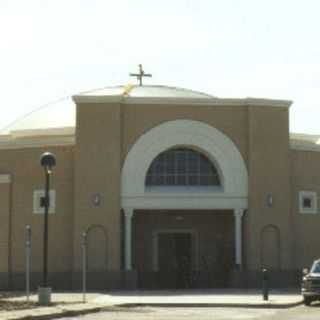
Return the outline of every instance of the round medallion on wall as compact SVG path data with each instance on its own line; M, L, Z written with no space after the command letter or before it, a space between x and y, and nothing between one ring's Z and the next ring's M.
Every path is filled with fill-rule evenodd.
M98 207L100 206L102 201L101 194L97 193L96 193L92 195L92 202L93 206Z

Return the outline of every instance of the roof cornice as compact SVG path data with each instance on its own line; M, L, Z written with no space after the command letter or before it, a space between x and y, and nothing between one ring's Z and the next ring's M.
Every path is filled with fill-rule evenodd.
M294 150L303 151L313 151L320 152L320 135L314 134L294 133L290 133L290 148Z
M67 127L69 128L40 129L32 130L24 130L14 131L9 134L0 136L0 150L12 149L31 148L39 147L56 146L62 146L75 145L75 132L74 128Z
M78 104L91 103L108 103L131 104L140 104L163 105L190 105L188 106L197 105L220 106L247 106L280 107L289 108L293 102L289 100L259 99L261 98L244 98L240 99L230 98L195 98L173 97L129 97L122 95L103 96L91 95L73 95L73 101Z
M305 145L295 142L290 142L290 148L291 150L302 151L307 151L320 152L320 146L318 145Z

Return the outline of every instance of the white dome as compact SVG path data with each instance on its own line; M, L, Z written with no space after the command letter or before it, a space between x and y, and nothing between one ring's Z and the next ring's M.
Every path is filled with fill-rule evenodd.
M58 102L51 103L35 110L24 116L19 118L8 126L1 130L2 135L13 131L57 128L68 127L75 127L76 111L76 106L71 97ZM128 86L116 86L103 88L86 92L84 92L74 96L75 97L123 97L123 99L130 98L173 98L209 100L215 97L207 94L181 88L154 85L148 86L126 85Z
M204 93L182 88L164 86L156 85L145 85L147 86L130 85L130 84L125 86L120 86L108 87L91 91L86 92L79 95L80 96L119 96L143 98L178 98L207 99L211 99L215 97Z

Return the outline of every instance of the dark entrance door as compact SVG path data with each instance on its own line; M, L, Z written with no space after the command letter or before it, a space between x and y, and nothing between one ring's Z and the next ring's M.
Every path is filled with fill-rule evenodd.
M158 233L158 259L159 281L160 288L189 288L191 285L192 263L192 237L191 233Z

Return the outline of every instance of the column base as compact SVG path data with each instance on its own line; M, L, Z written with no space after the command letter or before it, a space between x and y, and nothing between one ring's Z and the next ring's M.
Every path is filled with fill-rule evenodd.
M51 302L51 287L39 287L38 290L38 301L39 305L46 306L50 304Z

